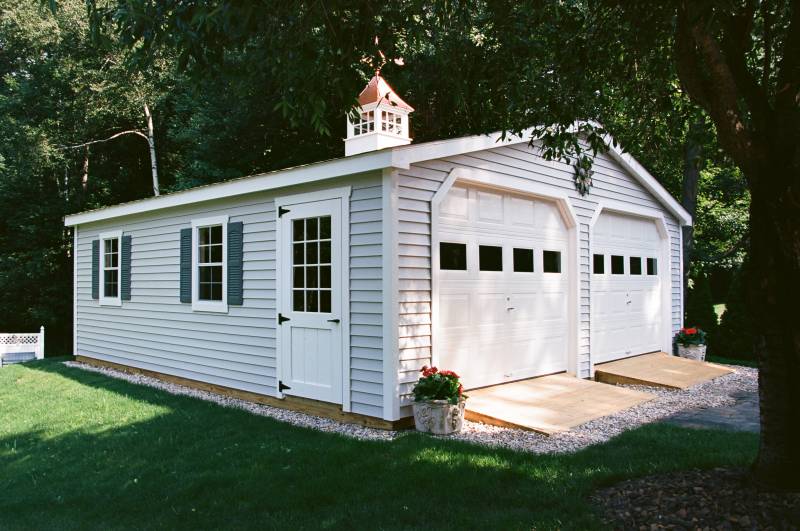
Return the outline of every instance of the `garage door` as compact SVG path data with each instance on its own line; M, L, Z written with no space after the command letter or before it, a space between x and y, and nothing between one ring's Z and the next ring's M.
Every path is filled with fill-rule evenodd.
M454 370L460 374L466 387L472 388L566 370L568 330L567 228L554 202L469 186L455 185L440 205L438 224L439 247L437 268L439 296L436 344L440 367Z
M594 364L602 362L660 350L661 316L661 265L659 259L661 247L661 237L653 220L607 212L602 212L596 223L593 231L592 290L592 353Z

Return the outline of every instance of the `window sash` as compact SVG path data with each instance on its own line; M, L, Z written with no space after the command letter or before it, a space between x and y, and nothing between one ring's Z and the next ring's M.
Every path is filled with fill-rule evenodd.
M121 232L100 234L99 270L100 282L99 304L103 305L121 305Z
M192 221L193 235L192 266L192 310L224 313L228 311L227 298L227 233L228 215Z

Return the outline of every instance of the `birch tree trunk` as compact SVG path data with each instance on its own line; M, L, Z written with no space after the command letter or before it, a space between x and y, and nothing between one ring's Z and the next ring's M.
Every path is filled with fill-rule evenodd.
M155 146L153 120L148 104L144 102L144 108L147 124L147 140L150 154L154 196L158 196L160 195Z

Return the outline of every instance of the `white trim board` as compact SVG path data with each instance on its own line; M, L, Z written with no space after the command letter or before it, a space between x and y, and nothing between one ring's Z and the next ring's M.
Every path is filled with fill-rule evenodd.
M72 226L217 199L276 189L294 185L328 180L349 175L390 168L407 169L412 163L442 158L509 145L530 142L533 129L528 129L519 136L508 135L504 138L501 132L396 147L250 176L173 193L65 216L65 226ZM630 155L624 152L607 135L606 140L611 156L629 172L675 216L683 226L693 223L691 217L654 177Z

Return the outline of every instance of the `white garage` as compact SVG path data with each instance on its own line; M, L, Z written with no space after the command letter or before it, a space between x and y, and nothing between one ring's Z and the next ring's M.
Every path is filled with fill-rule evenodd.
M434 261L438 283L438 333L437 340L438 364L459 372L466 387L473 388L568 370L569 322L568 228L563 215L555 201L470 185L456 184L448 191L439 208L437 222L438 247Z
M662 317L662 276L661 271L662 237L656 222L651 219L603 211L594 225L592 255L592 342L593 362L598 363L662 350L662 327L670 325Z

